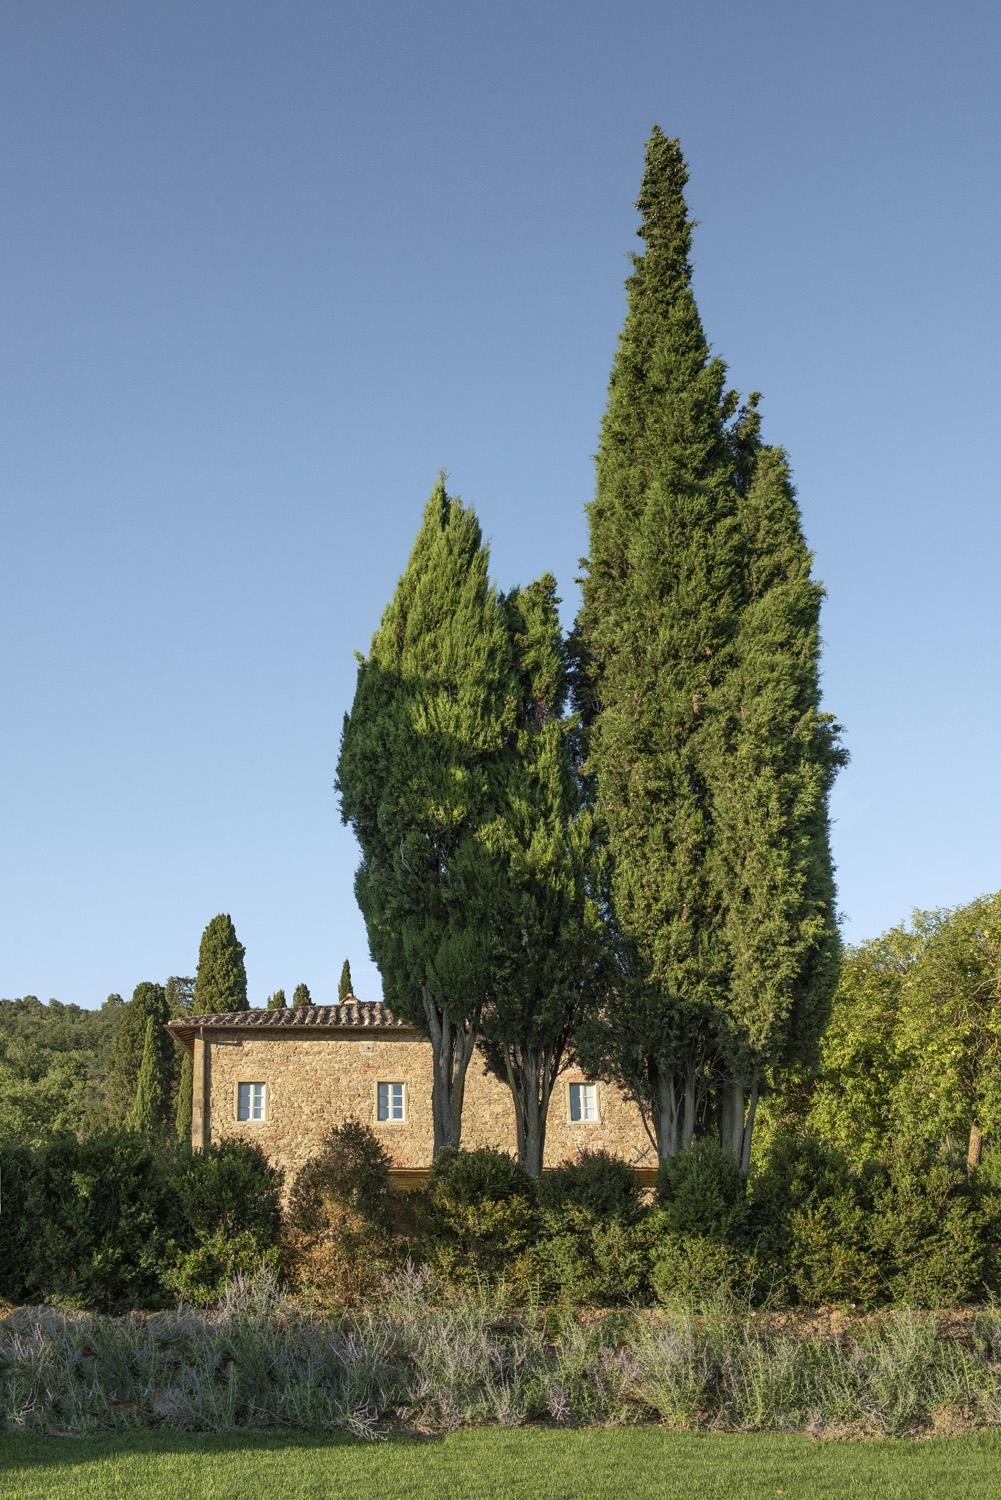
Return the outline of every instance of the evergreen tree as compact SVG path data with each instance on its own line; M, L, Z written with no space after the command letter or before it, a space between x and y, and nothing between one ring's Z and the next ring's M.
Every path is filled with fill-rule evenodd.
M309 987L304 983L298 983L293 993L292 1005L294 1008L309 1007L312 1003Z
M147 1018L141 1062L133 1104L127 1119L127 1126L155 1142L163 1138L168 1106L168 1093L166 1072L167 1060L166 1048L172 1045L151 1015Z
M515 697L504 616L488 580L488 555L474 513L448 494L441 477L431 497L405 571L359 670L354 702L344 724L338 775L342 817L353 828L362 852L355 888L389 1005L430 1037L433 1055L434 1151L459 1144L465 1080L488 997L490 943L468 915L487 906L486 890L496 883L496 866L480 834L497 813L499 761L514 724Z
M246 972L244 963L245 947L238 941L231 917L227 914L219 914L209 922L202 935L194 991L193 1006L195 1014L212 1014L248 1010Z
M833 725L816 711L819 589L813 582L782 454L760 446L755 397L743 411L726 387L724 363L711 357L691 289L691 228L684 197L687 174L678 144L653 130L639 204L645 252L633 260L626 321L613 367L602 434L580 625L581 699L590 730L589 769L596 781L596 809L609 852L611 929L619 966L619 989L590 1038L591 1052L643 1106L661 1157L671 1156L711 1123L746 1168L756 1096L772 1068L813 1049L835 976L837 945L827 827L827 792L840 757Z
M266 1009L271 1010L284 1009L288 1007L285 993L283 989L279 989L269 996L266 1003Z
M193 1057L185 1050L182 1055L175 1105L175 1133L180 1146L191 1146L193 1087Z
M484 1017L482 1046L489 1068L512 1089L519 1161L536 1178L543 1164L547 1113L554 1084L567 1061L576 1027L600 998L605 980L601 926L591 884L595 851L592 814L584 806L579 767L578 721L567 716L567 649L559 623L555 579L549 574L525 589L514 591L503 601L519 692L517 725L503 767L504 800L495 821L484 829L484 841L498 859L501 877L490 908L476 917L484 931L493 931L495 944L490 1006Z
M125 1124L134 1105L148 1022L152 1021L157 1035L165 1039L167 1046L173 1046L163 1028L170 1018L164 986L151 982L143 982L136 986L131 1000L121 1007L114 1041L109 1060L106 1094L110 1118L114 1123Z
M342 966L338 989L338 1001L343 1002L344 1000L353 996L353 984L349 960L346 958Z

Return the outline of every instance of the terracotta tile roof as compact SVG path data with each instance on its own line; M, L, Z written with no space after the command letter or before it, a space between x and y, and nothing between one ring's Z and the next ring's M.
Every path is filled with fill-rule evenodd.
M177 1035L195 1033L200 1027L246 1029L300 1029L313 1028L336 1029L410 1029L404 1021L395 1017L388 1007L381 1001L364 1002L351 997L340 1004L317 1006L293 1007L273 1010L263 1009L191 1015L176 1018L168 1023L168 1030Z

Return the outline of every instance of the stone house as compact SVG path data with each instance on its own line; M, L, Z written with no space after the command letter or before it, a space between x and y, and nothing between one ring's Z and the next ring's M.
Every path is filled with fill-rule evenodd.
M337 1005L188 1016L169 1022L169 1033L193 1058L192 1144L196 1148L228 1138L253 1139L290 1182L332 1127L354 1118L371 1124L393 1160L393 1178L400 1184L423 1182L433 1155L431 1044L381 1003L348 999ZM656 1158L637 1108L610 1084L590 1079L573 1067L561 1075L554 1089L548 1118L545 1165L551 1168L585 1148L607 1150L626 1159L650 1182L655 1174ZM507 1087L486 1071L477 1055L470 1064L465 1093L462 1142L466 1149L488 1146L515 1153L514 1105Z

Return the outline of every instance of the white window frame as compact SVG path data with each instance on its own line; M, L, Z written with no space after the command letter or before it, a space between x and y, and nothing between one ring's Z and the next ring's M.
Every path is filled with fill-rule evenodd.
M397 1080L378 1080L374 1087L374 1119L378 1125L396 1125L406 1123L408 1115L408 1091L405 1081ZM386 1089L387 1113L385 1117L380 1114L380 1092ZM399 1090L399 1098L395 1096L394 1090ZM394 1113L398 1104L400 1114Z
M580 1080L567 1083L567 1115L568 1123L575 1126L588 1126L600 1124L601 1119L598 1083L588 1080ZM574 1112L574 1090L579 1091L577 1095L579 1112L575 1119ZM589 1104L593 1109L593 1113L588 1112Z
M267 1106L267 1084L260 1080L241 1080L236 1083L235 1113L237 1122L250 1124L265 1123L268 1117ZM242 1105L242 1095L244 1090L248 1091L246 1096L247 1100L247 1114L241 1113Z

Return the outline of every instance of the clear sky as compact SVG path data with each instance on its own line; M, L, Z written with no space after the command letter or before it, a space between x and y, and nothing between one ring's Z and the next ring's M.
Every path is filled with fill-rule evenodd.
M363 998L380 993L351 888L356 852L332 791L341 720L353 693L356 649L365 649L400 572L438 468L479 512L502 588L553 569L571 618L608 371L622 316L644 142L653 121L680 137L690 165L697 294L708 334L738 388L762 390L766 438L788 447L819 576L827 583L825 693L854 757L834 796L834 841L846 935L863 939L924 906L955 904L1001 885L998 559L1001 554L995 383L1000 336L998 4L688 0L323 0L5 0L0 10L2 651L0 655L0 992L93 1004L144 979L193 972L203 925L228 910L247 949L251 1004L305 979L317 1001L330 1001L346 954Z

